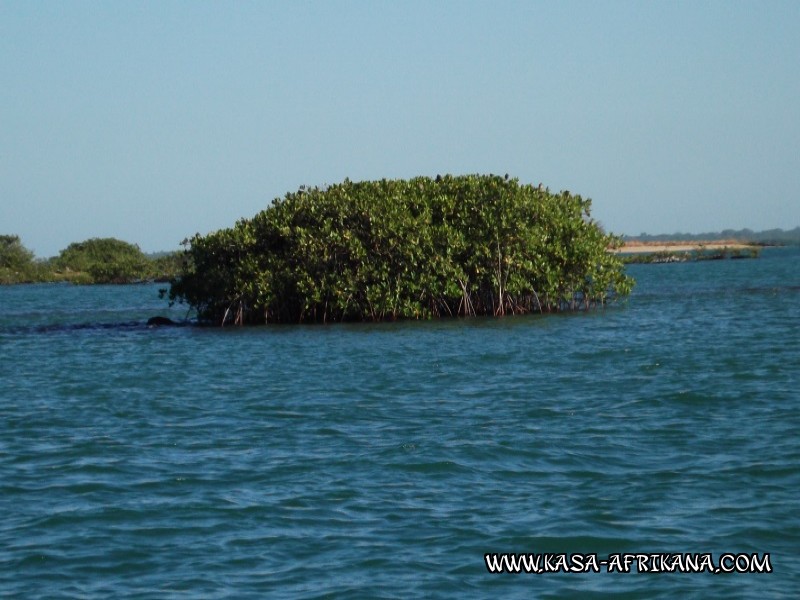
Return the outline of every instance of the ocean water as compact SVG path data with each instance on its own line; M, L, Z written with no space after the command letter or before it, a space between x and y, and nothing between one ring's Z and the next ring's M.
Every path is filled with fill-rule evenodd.
M147 329L145 319L160 314L183 318L183 308L168 309L154 285L81 287L42 285L0 287L0 598L559 598L794 597L800 589L800 257L798 249L767 249L760 259L628 267L639 284L625 305L582 314L377 324L212 329L191 327ZM543 553L711 553L716 561L723 553L769 554L772 573L606 573L489 573L485 553Z

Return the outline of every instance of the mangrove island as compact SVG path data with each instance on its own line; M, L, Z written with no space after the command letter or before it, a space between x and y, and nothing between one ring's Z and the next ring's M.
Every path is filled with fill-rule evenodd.
M521 184L518 179L493 175L444 176L342 183L325 187L304 187L275 200L267 209L228 228L186 240L180 273L170 282L169 299L194 307L200 321L217 325L427 319L432 317L517 314L589 309L628 295L633 285L619 256L607 250L620 247L622 238L605 232L590 215L591 201L566 191L552 193L541 185Z

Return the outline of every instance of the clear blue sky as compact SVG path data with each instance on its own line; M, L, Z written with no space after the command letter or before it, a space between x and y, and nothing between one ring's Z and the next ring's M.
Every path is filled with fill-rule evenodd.
M75 240L111 236L138 243L144 251L175 249L184 237L225 227L266 207L272 199L305 184L450 173L508 173L522 180L592 197L595 217L616 234L699 232L729 228L794 228L800 219L800 2L515 1L183 2L0 1L0 233L17 234L39 257L52 256Z

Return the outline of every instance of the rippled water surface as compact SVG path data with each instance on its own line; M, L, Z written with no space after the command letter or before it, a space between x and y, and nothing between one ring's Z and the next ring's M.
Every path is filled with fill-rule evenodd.
M365 325L147 329L145 319L161 313L182 319L183 311L166 308L155 286L104 287L22 286L0 288L0 597L53 598L582 597L591 592L610 597L793 597L800 587L800 253L792 249L767 249L760 259L630 267L639 284L627 305L586 314ZM489 574L482 556L489 552L712 552L771 553L772 574Z

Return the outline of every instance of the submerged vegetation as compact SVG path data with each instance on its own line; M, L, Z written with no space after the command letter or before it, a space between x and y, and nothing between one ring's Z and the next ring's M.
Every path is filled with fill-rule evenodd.
M216 323L317 322L429 318L441 316L496 315L586 309L629 294L634 281L623 272L622 260L607 249L621 245L621 238L607 234L590 216L590 201L565 191L557 194L507 177L474 175L342 183L325 188L306 188L290 193L250 219L241 219L233 227L188 239L181 275L172 281L169 299L193 306L201 321Z
M113 238L95 238L71 244L56 257L46 260L36 260L32 252L23 246L17 235L0 235L0 284L51 282L64 281L79 284L106 283L128 283L151 280L167 280L177 274L181 261L181 253L177 252L155 256L147 256L135 245Z

